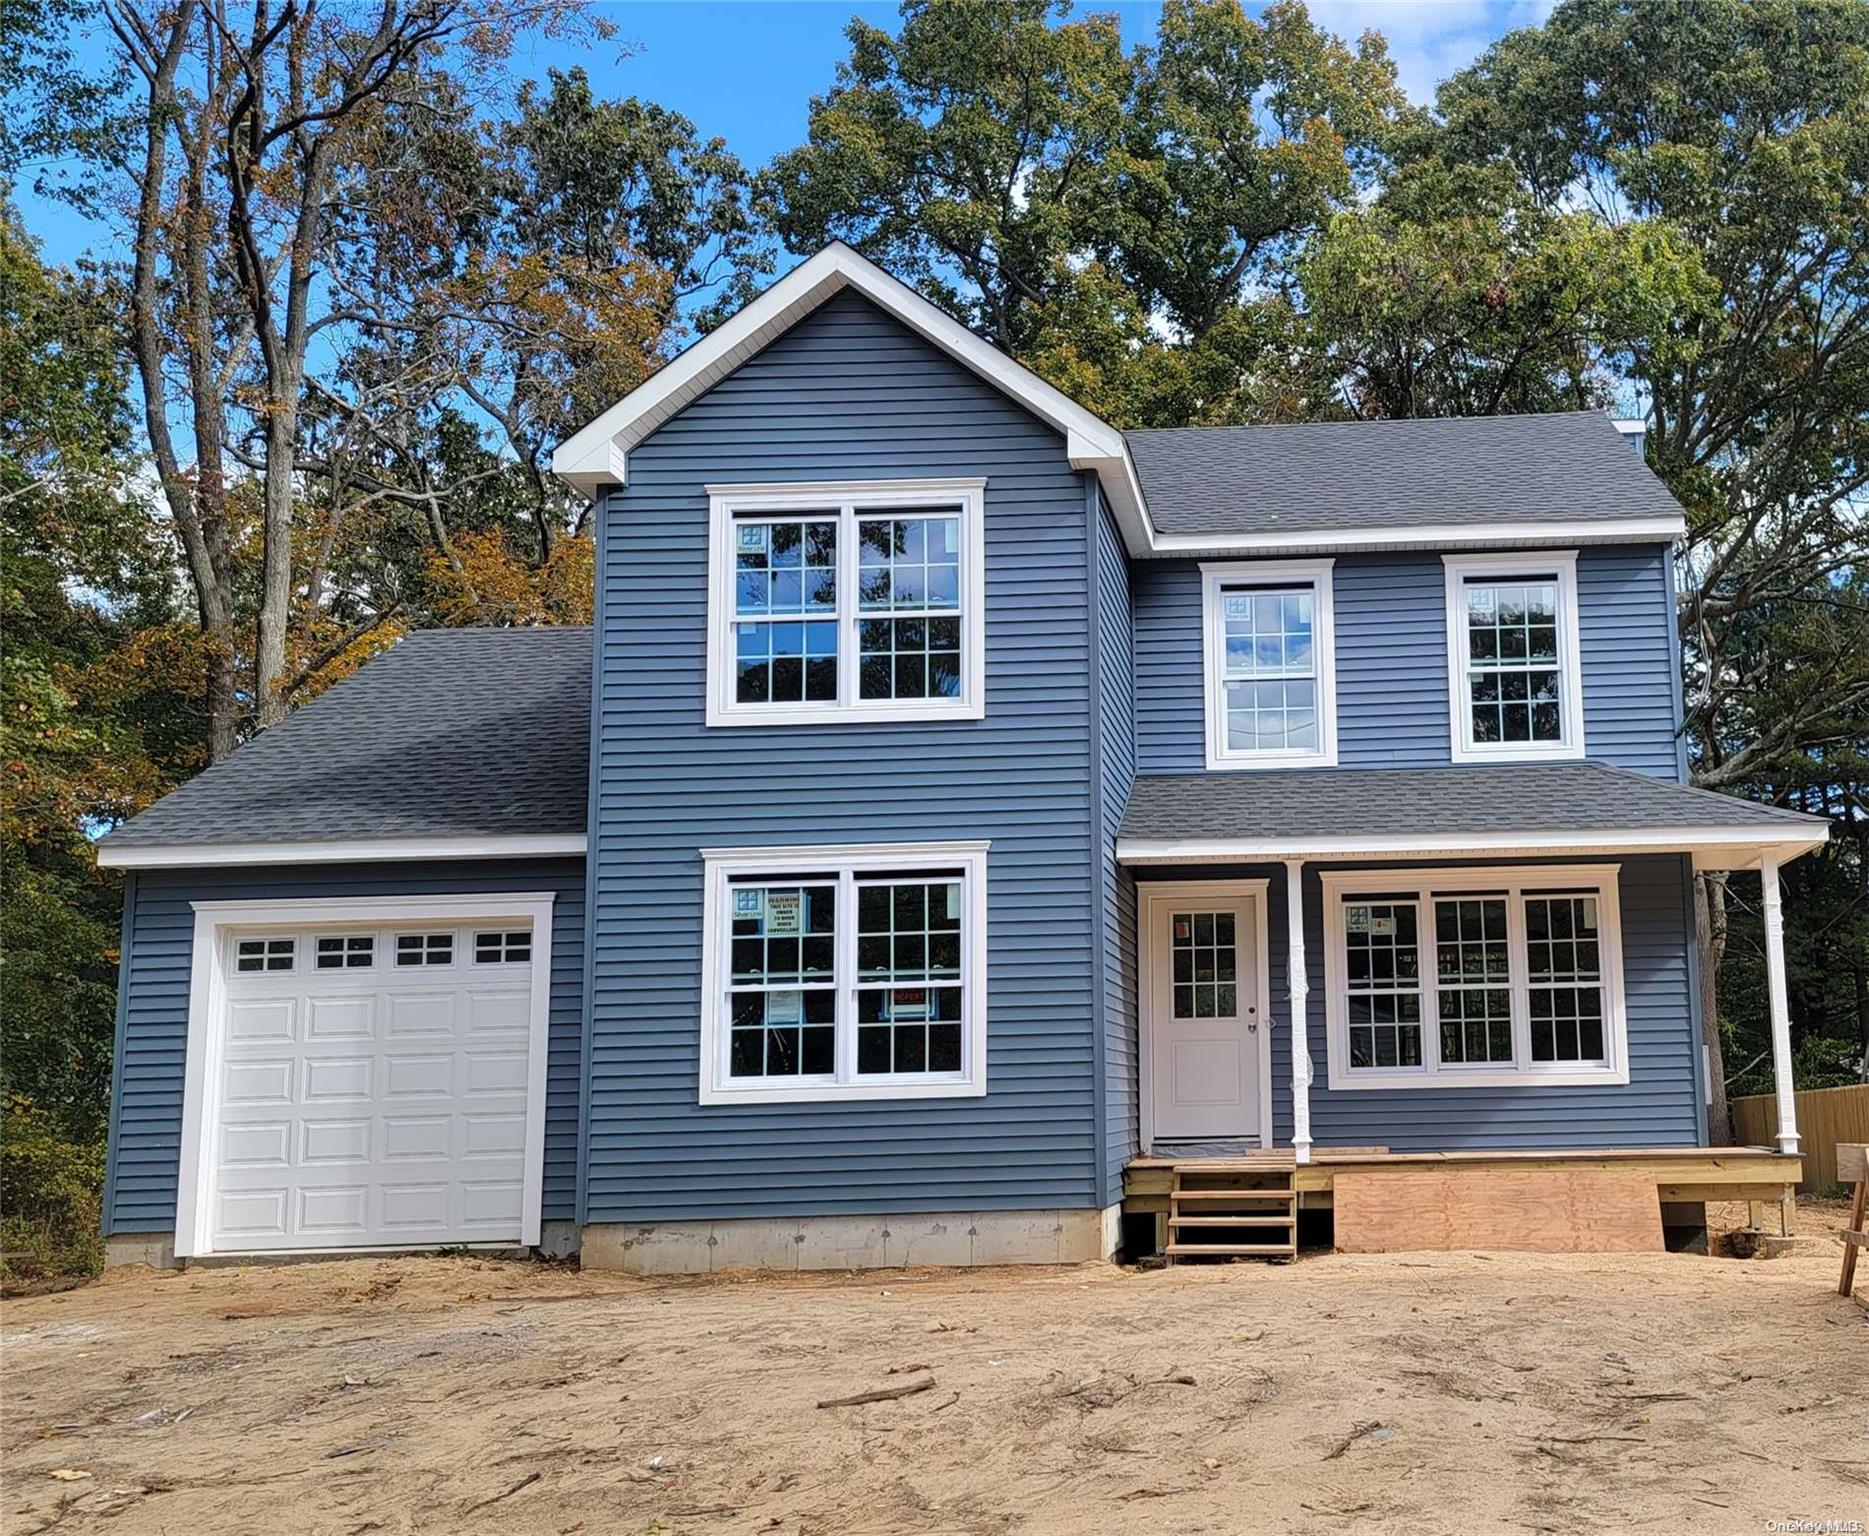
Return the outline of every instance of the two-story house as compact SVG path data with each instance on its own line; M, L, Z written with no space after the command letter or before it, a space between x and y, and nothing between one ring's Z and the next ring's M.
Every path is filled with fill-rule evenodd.
M1376 1165L1646 1169L1663 1204L1778 1188L1797 1179L1776 870L1825 838L1823 822L1687 788L1669 556L1683 517L1631 442L1602 414L1117 432L844 246L828 247L559 448L556 470L598 504L594 629L419 633L106 838L99 859L127 872L106 1226L114 1259L462 1244L529 1245L641 1270L1064 1260L1153 1245L1289 1252L1295 1214ZM1708 1156L1691 885L1696 866L1763 871L1781 1118L1778 1149Z

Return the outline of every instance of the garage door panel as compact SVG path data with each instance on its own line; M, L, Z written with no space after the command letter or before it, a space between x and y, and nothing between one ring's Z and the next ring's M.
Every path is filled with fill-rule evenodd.
M457 1059L455 1052L443 1050L418 1053L402 1053L384 1056L384 1085L382 1097L387 1101L431 1098L448 1099L454 1097Z
M223 1072L223 1103L230 1107L262 1105L277 1106L292 1103L297 1061L291 1056L228 1061Z
M455 1034L458 1008L456 993L452 990L410 994L391 994L386 998L387 1012L386 1037L394 1041L427 1037L449 1039Z
M460 1154L464 1159L519 1158L524 1154L527 1118L523 1111L512 1113L464 1114L460 1118L464 1139Z
M223 1190L217 1200L216 1225L218 1233L224 1238L256 1243L268 1239L278 1239L285 1235L290 1193L284 1186L274 1186L245 1190Z
M511 1180L462 1181L460 1185L461 1205L460 1219L464 1227L484 1229L496 1228L510 1222L509 1212L515 1208L521 1197L521 1183L516 1179Z
M528 989L474 990L467 992L468 1035L478 1042L495 1036L524 1041L529 1031L530 1015L530 993Z
M222 1132L221 1157L224 1166L235 1168L279 1168L289 1166L292 1125L290 1121L276 1120L226 1125Z
M370 1233L370 1188L367 1184L356 1183L343 1185L298 1187L296 1231L301 1234L330 1236L339 1234L362 1237Z
M232 1046L289 1042L295 1039L295 998L264 1000L234 1000L229 1003L227 1039Z
M373 1040L376 1032L374 996L356 997L312 997L308 1001L305 1037L308 1042Z
M374 1058L369 1056L340 1056L327 1058L307 1057L304 1061L302 1104L370 1099L376 1077Z
M516 1052L477 1051L465 1055L465 1094L468 1098L523 1094L527 1085L528 1054L522 1051Z
M343 1164L355 1165L368 1163L371 1155L372 1121L369 1117L349 1118L309 1117L301 1122L299 1163L304 1166Z
M346 925L335 921L297 935L299 960L291 970L228 974L210 1212L211 1246L217 1251L359 1248L460 1241L511 1241L520 1237L526 1185L533 973L527 961L475 960L471 944L457 937L450 964L398 967L392 963L399 931L444 932L447 923L371 927L371 963L319 967L317 941Z
M450 1159L453 1155L453 1138L456 1116L449 1113L430 1115L396 1115L383 1117L382 1159L387 1162L421 1159Z

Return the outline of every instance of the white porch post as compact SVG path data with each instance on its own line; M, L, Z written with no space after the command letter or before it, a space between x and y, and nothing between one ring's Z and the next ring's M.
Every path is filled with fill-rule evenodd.
M1767 852L1761 862L1761 873L1768 984L1769 1022L1777 1106L1779 1152L1796 1156L1799 1152L1790 1037L1788 998L1783 945L1783 926L1778 857Z
M1308 984L1302 890L1302 859L1284 860L1287 876L1288 984L1290 1014L1293 1115L1293 1146L1296 1163L1308 1163L1311 1144L1309 1093L1313 1072L1307 1039L1307 1014Z

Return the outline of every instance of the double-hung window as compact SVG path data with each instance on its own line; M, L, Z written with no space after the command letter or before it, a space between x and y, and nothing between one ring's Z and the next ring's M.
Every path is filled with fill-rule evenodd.
M1329 1083L1332 1088L1436 1087L1611 1083L1628 1081L1615 868L1553 865L1541 868L1324 872Z
M1452 757L1456 763L1581 757L1585 753L1575 552L1445 556L1450 678Z
M712 726L851 721L980 718L984 712L983 479L709 487L711 501L708 725Z
M986 844L971 842L706 851L700 1101L705 1104L897 1097L976 1096L985 1092Z
M1334 649L1330 561L1203 563L1203 597L1207 764L1210 770L1334 765L1336 761Z

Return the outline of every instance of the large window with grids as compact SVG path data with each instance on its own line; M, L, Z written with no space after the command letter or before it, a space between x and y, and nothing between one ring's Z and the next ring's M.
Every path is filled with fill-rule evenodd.
M902 480L779 486L711 487L709 725L781 724L816 721L980 718L984 702L983 480Z
M1445 557L1450 668L1452 755L1459 762L1581 757L1584 750L1579 629L1575 552Z
M1334 765L1336 761L1334 649L1330 560L1295 562L1231 562L1202 564L1207 764L1212 769Z
M1623 1016L1616 870L1612 867L1551 865L1543 868L1324 872L1329 1081L1331 1088L1627 1082L1626 1028Z
M707 902L704 918L701 1103L976 1095L985 1092L986 843L972 842L705 851Z

